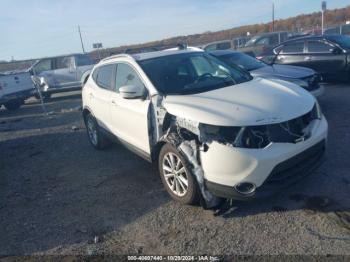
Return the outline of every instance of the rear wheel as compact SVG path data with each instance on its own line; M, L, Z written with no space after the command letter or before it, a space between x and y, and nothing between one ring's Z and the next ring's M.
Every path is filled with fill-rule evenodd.
M159 170L162 181L167 191L173 199L183 204L194 204L198 202L199 198L199 191L197 183L192 173L190 166L188 162L173 146L169 144L165 144L162 148L159 155Z
M98 149L102 149L106 148L110 144L107 138L101 133L100 129L96 120L91 114L87 114L84 119L87 131L88 138L90 143L94 148Z
M24 104L24 100L11 100L11 101L4 103L5 108L10 111L16 110L20 108L22 104L23 105Z

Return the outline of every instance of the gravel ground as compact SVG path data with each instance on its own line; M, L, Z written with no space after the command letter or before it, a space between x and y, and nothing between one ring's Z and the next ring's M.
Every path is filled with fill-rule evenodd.
M96 151L89 145L81 117L81 98L79 92L56 96L46 105L50 116L44 116L39 103L33 99L16 112L0 111L0 255L47 254L189 254L345 254L350 255L350 112L350 85L328 85L320 103L329 122L329 136L326 162L314 173L301 182L274 198L258 202L233 203L233 207L223 215L215 216L212 210L204 210L198 206L182 206L172 201L163 188L156 168L118 144L105 151Z

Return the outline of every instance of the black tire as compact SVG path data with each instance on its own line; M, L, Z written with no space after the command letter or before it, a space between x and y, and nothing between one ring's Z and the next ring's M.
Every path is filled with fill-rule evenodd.
M24 103L24 101L22 100L12 100L10 101L9 101L5 103L4 104L5 108L10 111L13 111L19 109Z
M89 114L85 115L84 120L87 132L88 139L91 145L96 149L101 150L107 148L110 144L110 142L102 133L95 118L94 118L92 114ZM97 133L92 133L95 131Z
M160 151L158 164L159 172L161 179L165 188L171 197L175 200L183 204L191 205L199 202L200 193L197 182L191 170L191 166L185 158L179 153L177 149L172 146L173 145L166 143ZM163 168L164 161L168 163L165 158L172 154L179 158L181 160L182 166L185 168L187 181L187 190L179 193L184 193L184 195L180 196L174 193L171 187L171 180L169 183L170 178L166 178L165 175L168 171ZM183 187L184 184L181 183ZM173 182L176 179L174 178ZM167 180L168 179L168 183ZM178 183L179 186L179 182Z

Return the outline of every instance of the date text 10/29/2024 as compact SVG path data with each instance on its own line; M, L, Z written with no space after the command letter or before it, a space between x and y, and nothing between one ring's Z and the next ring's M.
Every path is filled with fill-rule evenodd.
M154 255L156 256L148 255L142 255L138 256L129 256L127 257L128 261L219 261L219 257L215 256L202 255L200 256L178 256L174 255L164 256L160 256Z

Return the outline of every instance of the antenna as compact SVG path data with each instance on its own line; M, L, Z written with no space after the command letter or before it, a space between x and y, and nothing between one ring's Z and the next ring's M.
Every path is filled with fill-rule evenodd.
M273 1L272 6L272 31L273 33L275 28L275 24L274 11L275 11L274 8L275 10L274 3Z
M80 28L80 25L78 25L78 30L80 38L82 48L83 52L84 54L85 52L84 46L83 42Z

